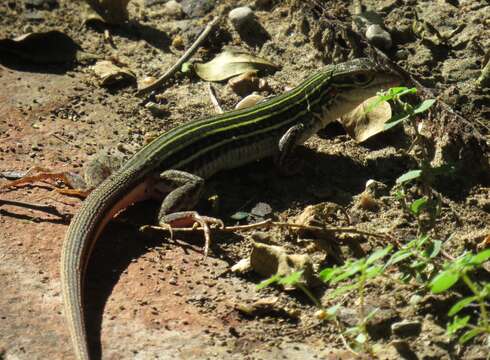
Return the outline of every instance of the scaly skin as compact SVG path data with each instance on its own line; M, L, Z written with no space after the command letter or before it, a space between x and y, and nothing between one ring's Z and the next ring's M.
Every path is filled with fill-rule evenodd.
M234 111L205 119L190 122L166 132L140 150L119 170L108 178L88 196L70 224L63 246L61 261L61 281L66 314L76 357L80 360L90 359L84 318L82 292L86 267L93 247L107 223L120 211L134 203L150 198L159 180L158 175L167 170L182 170L205 179L221 170L231 168L270 156L279 155L278 159L284 159L296 145L300 144L323 127L351 110L378 91L399 84L399 77L364 59L359 59L345 63L328 66L303 82L291 91L246 109ZM177 204L184 194L182 187L179 194L169 189L170 194L164 201L166 208L184 210L193 204Z

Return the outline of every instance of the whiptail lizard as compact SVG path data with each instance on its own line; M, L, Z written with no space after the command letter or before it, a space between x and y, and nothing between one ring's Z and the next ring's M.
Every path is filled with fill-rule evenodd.
M336 65L329 65L290 91L246 109L234 111L187 123L164 133L140 150L120 169L109 177L88 196L70 224L63 246L61 260L61 281L66 315L76 356L80 360L90 359L83 308L83 291L85 270L93 247L107 223L119 212L134 203L156 196L163 198L159 216L160 221L174 226L196 221L204 225L210 220L190 211L198 201L205 179L221 170L232 168L270 156L275 156L279 165L283 165L294 148L331 122L348 112L378 91L399 84L399 76L365 59L359 59Z

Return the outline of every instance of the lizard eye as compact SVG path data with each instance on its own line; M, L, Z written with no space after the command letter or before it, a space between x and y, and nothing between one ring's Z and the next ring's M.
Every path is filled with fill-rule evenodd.
M360 73L353 76L353 78L354 82L358 84L367 84L370 80L369 76L365 75L367 74Z

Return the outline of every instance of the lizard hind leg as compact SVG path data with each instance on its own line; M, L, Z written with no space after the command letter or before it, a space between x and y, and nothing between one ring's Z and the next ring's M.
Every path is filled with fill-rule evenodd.
M163 172L159 175L158 182L154 188L164 190L167 194L164 198L158 216L158 224L163 227L167 227L171 230L172 227L192 227L197 223L202 227L205 239L204 255L207 256L211 240L209 225L216 225L220 227L224 227L223 222L219 219L203 216L192 210L197 204L202 194L204 186L204 179L191 173L175 170L168 170Z

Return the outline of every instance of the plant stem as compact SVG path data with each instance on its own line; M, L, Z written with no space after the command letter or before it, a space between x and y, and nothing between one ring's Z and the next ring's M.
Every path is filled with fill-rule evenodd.
M487 328L489 327L488 316L485 304L484 299L482 299L482 295L478 287L469 277L466 273L462 275L463 280L465 283L467 285L477 298L480 307L481 317L483 323L483 327Z

